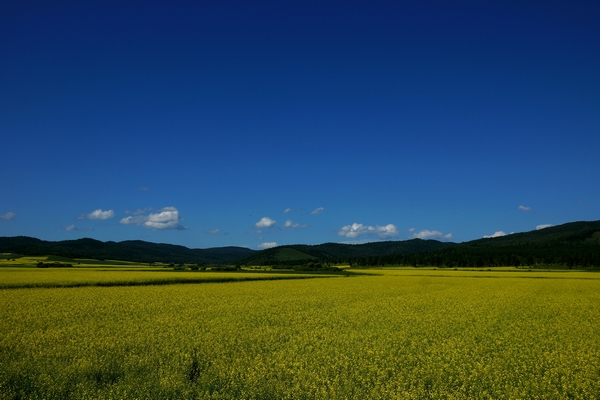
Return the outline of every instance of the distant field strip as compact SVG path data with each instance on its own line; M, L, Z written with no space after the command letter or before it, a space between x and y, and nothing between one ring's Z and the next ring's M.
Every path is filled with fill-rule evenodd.
M420 276L435 277L458 278L500 278L507 279L511 278L556 279L583 279L600 280L600 271L562 270L527 270L512 268L495 268L474 270L472 269L438 269L416 268L373 268L369 269L352 269L352 272L359 274L374 275L416 277Z
M69 264L78 267L96 267L100 266L111 267L127 266L134 267L148 267L148 264L125 261L111 260L76 259L72 259L58 256L24 256L13 254L0 254L0 267L36 267L37 263L42 262L46 263L59 262L63 264ZM165 266L161 263L157 263L156 265Z
M31 288L49 288L95 286L134 286L226 282L260 280L306 279L315 277L315 275L303 274L256 272L217 272L205 271L201 272L177 271L159 269L155 270L109 269L59 268L38 269L34 268L1 268L0 273L0 289ZM325 277L328 275L318 275L318 277Z

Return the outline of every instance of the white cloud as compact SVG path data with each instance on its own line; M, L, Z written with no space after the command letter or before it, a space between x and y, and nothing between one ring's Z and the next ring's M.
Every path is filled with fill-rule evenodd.
M259 249L267 249L275 247L278 245L277 242L265 242L259 245L258 246Z
M323 207L319 207L317 208L310 213L310 214L315 215L319 214L324 211L324 208Z
M175 207L165 207L157 212L146 215L139 215L126 217L120 220L120 224L127 225L136 225L155 230L170 230L174 229L181 230L187 229L184 226L180 225L181 218L178 211Z
M218 229L212 229L214 230L210 230L206 232L211 235L215 235L219 233L221 231Z
M139 216L131 217L133 216L126 217L121 219L119 223L125 225L141 225L145 222L147 217L146 216L138 215Z
M298 223L293 223L292 220L287 219L284 225L285 228L292 228L299 227L300 224Z
M268 217L264 217L254 225L258 228L268 228L273 226L274 224L275 226L276 221Z
M90 231L94 229L92 228L80 228L73 224L65 227L64 228L65 231Z
M551 224L540 224L542 225L537 225L535 229L538 230L544 229L550 227L555 226Z
M0 215L0 220L7 220L14 219L16 217L16 213L12 212L7 212L7 213Z
M362 235L366 234L375 233L375 228L371 226L365 226L362 224L354 223L351 225L347 225L341 228L338 232L338 236L343 236L349 238L355 238Z
M293 220L288 219L284 224L283 228L304 228L307 226L296 222L291 221Z
M398 236L398 231L396 227L392 224L389 224L385 226L377 226L377 233L380 238L385 238Z
M287 208L281 213L285 213L283 214L288 213L291 211L291 208Z
M506 236L506 233L502 231L498 231L491 235L484 235L483 238L494 238L499 237Z
M113 218L115 215L114 211L110 210L104 211L100 209L98 209L88 214L83 214L78 217L78 219L103 220Z
M338 232L338 236L343 236L347 238L356 238L363 235L376 235L381 239L397 236L398 234L397 228L393 224L389 224L384 226L366 226L362 224L356 223L351 224L353 225L347 225L341 228Z
M145 227L157 230L168 229L179 229L180 225L179 224L180 219L178 210L173 207L166 207L161 211L157 213L150 213L147 218L147 220L144 224Z
M531 212L533 208L525 206L521 205L519 205L518 208L518 210L526 212Z
M442 236L442 232L437 231L433 230L434 231L425 230L423 230L413 235L415 238L424 239L429 239L433 238L440 237Z
M425 240L432 239L440 239L449 240L453 238L453 237L452 233L445 234L439 231L433 230L434 231L426 230L421 230L420 232L416 233L413 234L413 237Z

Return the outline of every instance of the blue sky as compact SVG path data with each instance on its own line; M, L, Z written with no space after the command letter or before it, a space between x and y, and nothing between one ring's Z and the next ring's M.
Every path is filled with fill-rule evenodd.
M36 2L27 0L0 4L0 133L1 137L0 236L28 235L49 241L89 237L104 241L143 240L202 248L234 245L258 249L278 244L404 240L418 237L459 242L581 220L600 220L600 5L597 1L563 2L446 2L286 1L282 2L194 1L90 1Z

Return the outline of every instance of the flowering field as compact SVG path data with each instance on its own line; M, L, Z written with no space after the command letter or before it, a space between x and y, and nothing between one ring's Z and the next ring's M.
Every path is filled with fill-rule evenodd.
M0 398L91 398L321 399L568 399L600 399L600 273L533 273L474 272L470 274L432 271L419 275L414 271L383 271L382 275L312 279L153 286L0 289Z
M284 279L301 279L313 277L311 275L303 274L264 272L251 272L175 271L171 269L155 268L131 268L125 269L110 267L112 268L47 268L0 268L0 289L29 288L75 287L88 286L136 286L193 283L209 283L257 280Z

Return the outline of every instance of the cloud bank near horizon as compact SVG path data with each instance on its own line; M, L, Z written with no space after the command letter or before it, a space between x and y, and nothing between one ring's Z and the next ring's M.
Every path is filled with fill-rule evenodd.
M483 238L494 238L499 237L506 236L506 233L502 231L497 231L491 235L484 235Z
M413 238L416 238L426 240L432 239L437 240L450 240L454 237L452 233L445 234L442 232L435 230L430 231L430 230L425 229L413 234Z
M338 236L342 236L348 238L356 238L360 236L369 235L375 235L382 239L398 236L398 231L395 225L389 224L382 226L377 225L375 226L368 226L358 223L353 223L353 224L344 226L338 230Z
M258 248L258 249L262 250L271 248L276 247L278 246L277 242L266 242L262 243L257 246Z

